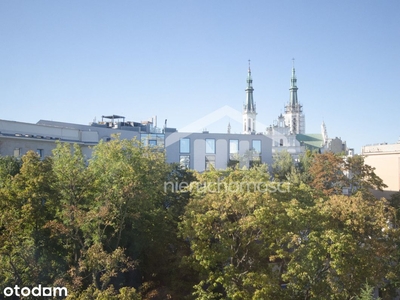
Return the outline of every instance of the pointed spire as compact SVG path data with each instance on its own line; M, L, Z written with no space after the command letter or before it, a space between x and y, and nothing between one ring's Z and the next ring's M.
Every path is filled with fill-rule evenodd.
M255 112L255 105L253 99L253 92L254 90L252 86L252 79L251 72L250 61L249 59L249 64L247 80L246 97L246 103L244 107L244 110L248 112Z
M290 106L294 107L295 106L298 104L297 89L298 91L297 84L297 79L295 74L294 59L293 57L292 75L291 80L290 94Z

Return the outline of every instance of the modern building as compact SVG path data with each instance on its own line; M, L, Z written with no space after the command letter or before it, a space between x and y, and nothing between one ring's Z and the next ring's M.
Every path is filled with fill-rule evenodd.
M146 146L158 146L164 148L166 152L167 162L172 163L180 163L182 166L200 171L208 170L212 166L217 169L225 169L236 164L240 167L263 163L272 164L272 140L262 135L249 134L193 133L178 133L175 128L164 127L163 129L157 128L154 121L132 122L126 122L124 116L112 115L102 117L102 121L87 125L41 120L37 124L0 120L0 155L20 157L30 150L35 151L42 158L51 155L52 151L56 146L56 141L78 144L87 158L91 157L93 146L97 145L101 140L106 141L111 140L113 134L119 134L122 139L138 139Z
M241 167L245 166L250 167L254 165L263 163L272 164L272 140L264 135L244 134L234 134L212 133L205 132L201 133L187 133L176 132L165 135L165 147L167 155L167 162L179 162L182 166L199 171L209 170L211 166L217 169L225 169L229 166L237 165Z
M94 122L89 125L84 125L71 123L41 120L36 124L4 120L0 120L0 155L4 156L9 155L19 157L25 154L30 150L36 151L41 158L52 154L52 150L56 147L56 141L78 144L81 148L84 155L89 158L91 157L92 147L98 144L100 140L109 141L113 134L119 134L122 139L137 139L150 144L159 143L163 146L164 135L161 131L153 127L152 122L147 121L139 123L137 122L126 122L123 116L112 115L110 116L103 116L101 122ZM170 128L165 128L164 131L171 132L176 131L176 129Z

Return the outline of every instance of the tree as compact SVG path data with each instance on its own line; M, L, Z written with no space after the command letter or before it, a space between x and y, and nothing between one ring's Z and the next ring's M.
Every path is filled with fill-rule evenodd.
M6 180L10 177L12 177L19 173L21 166L22 162L20 159L10 156L0 156L0 186L2 186Z
M374 201L366 200L361 193L352 196L334 195L325 200L319 199L314 207L309 207L308 212L294 207L290 210L290 214L295 216L301 213L297 218L300 225L305 222L313 226L302 225L303 229L294 232L297 236L293 251L284 277L289 283L287 288L293 292L293 298L298 297L305 299L331 299L331 295L336 295L334 299L347 299L358 294L366 279L374 286L385 286L384 280L391 265L395 247L394 240L388 237L396 232L389 227L387 221L393 219L393 211L389 209L385 200Z
M249 170L213 171L198 175L198 183L192 183L191 187L193 196L188 205L181 224L181 235L190 241L192 253L187 258L198 272L200 276L199 281L195 286L196 299L218 299L222 298L235 299L274 299L281 298L284 292L280 286L280 279L281 261L275 255L282 245L285 235L282 225L286 223L284 209L280 202L273 198L265 190L270 182L265 166L253 168Z
M371 189L382 191L387 185L383 183L383 180L374 173L375 168L374 168L364 163L364 157L359 155L354 155L356 156L346 158L345 161L344 169L347 174L348 182L349 189L351 194L360 191L366 194L370 194Z
M310 186L311 186L318 192L325 196L342 194L342 189L347 186L347 181L346 177L343 172L344 166L344 162L342 157L336 155L331 152L327 152L322 154L316 154L309 169L309 171L311 178Z
M375 298L374 295L374 288L367 283L365 283L364 288L361 289L361 292L359 296L355 298L357 299L355 300L380 300L379 296L378 298Z
M18 284L24 286L51 283L53 278L61 273L63 265L58 247L50 242L51 236L50 231L43 226L52 219L55 211L54 207L57 197L52 187L53 175L51 167L52 163L50 159L41 160L36 153L31 151L22 157L22 165L19 172L9 176L0 190L0 209L1 213L0 222L0 280L6 285Z
M313 152L307 148L306 152L300 155L297 163L292 171L290 176L290 180L292 183L296 183L298 184L303 183L308 184L310 183L312 178L311 177L309 170L312 164L314 157L314 156L318 154L317 152Z
M163 284L159 280L170 269L169 248L176 240L176 225L169 214L168 208L178 208L173 199L166 200L164 189L164 182L169 171L165 160L164 153L155 148L145 147L135 140L122 140L116 135L111 141L99 143L94 149L92 158L87 162L79 147L60 143L54 151L53 166L55 177L54 186L59 196L56 217L45 225L52 231L54 241L60 241L65 251L65 259L68 266L64 276L58 278L58 282L68 287L75 297L80 297L88 292L97 295L116 295L121 287L125 286L138 288L144 282L155 281L157 287Z
M212 171L198 175L197 182L191 184L192 196L187 206L181 225L181 235L190 242L191 252L186 258L199 273L199 282L194 286L196 299L333 299L350 299L358 294L366 280L376 286L384 286L396 252L396 238L397 230L388 225L394 221L394 211L384 199L378 200L365 197L361 192L351 196L333 195L321 198L303 183L294 187L290 184L290 193L271 189L276 182L269 182L267 173L259 168L244 170ZM270 189L260 189L259 181L265 183ZM281 284L286 284L286 289L281 289Z
M288 151L284 150L284 151L277 152L273 154L272 174L275 179L275 180L282 181L287 180L287 179L294 168L294 165L292 157Z

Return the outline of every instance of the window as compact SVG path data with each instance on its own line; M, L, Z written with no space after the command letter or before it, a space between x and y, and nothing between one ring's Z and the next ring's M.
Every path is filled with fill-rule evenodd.
M15 148L14 151L14 157L20 157L21 155L21 148Z
M213 155L206 155L205 160L205 169L207 170L211 170L212 167L216 168L215 167L215 156Z
M151 133L153 134L141 134L141 141L144 147L145 146L155 146L164 147L164 134L157 134Z
M237 140L230 140L229 143L229 153L232 154L237 154L239 151L239 141Z
M215 154L215 139L206 139L206 153L209 154Z
M43 154L43 149L37 149L36 152L40 158L43 158L44 152Z
M252 143L252 154L249 161L249 166L250 168L261 164L261 140L253 140Z
M236 163L239 159L239 140L229 140L229 159L235 161Z
M180 141L180 153L190 153L190 139L188 138L182 138Z
M253 140L252 143L252 149L257 153L261 153L261 141L259 140Z
M179 159L180 165L181 167L185 169L189 169L190 167L190 156L188 155L180 155L180 161Z

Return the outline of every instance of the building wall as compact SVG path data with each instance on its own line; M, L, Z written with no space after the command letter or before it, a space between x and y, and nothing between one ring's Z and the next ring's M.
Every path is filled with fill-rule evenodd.
M206 169L206 156L210 155L215 157L215 167L218 169L224 169L227 167L230 156L229 145L231 140L238 140L239 144L239 155L244 156L251 150L252 140L261 140L261 162L263 163L272 164L272 140L264 135L234 134L202 133L188 133L174 132L176 133L166 134L165 143L167 162L171 163L180 161L180 155L190 155L190 162L189 167L201 172ZM180 144L180 140L186 138L190 140L190 153L181 153L179 145ZM206 154L206 139L215 139L215 154Z
M336 154L339 153L344 152L347 150L346 143L341 140L340 138L336 137L336 138L329 140L327 144L326 150L332 152Z
M30 150L37 152L41 152L42 157L48 156L52 154L52 150L56 147L56 141L72 143L77 143L81 148L83 153L87 158L91 157L92 150L90 147L95 145L101 140L107 140L114 134L119 133L122 138L130 139L135 138L140 138L140 133L131 131L110 129L111 128L92 127L94 126L48 121L41 121L37 124L0 120L0 155L5 156L15 156L15 150L20 148L20 156L25 154Z
M37 152L43 157L51 155L53 150L56 146L56 141L72 143L76 143L81 147L84 154L89 159L92 154L92 146L97 145L100 140L108 140L114 134L119 134L122 139L140 139L153 134L115 128L107 128L99 126L94 126L48 121L41 121L37 124L32 124L19 122L0 120L0 155L7 155L14 156L16 153L16 149L20 149L17 156L21 156L30 150ZM230 140L237 140L239 145L238 154L244 157L248 156L248 161L243 163L249 166L249 161L253 159L252 145L254 140L260 141L261 145L261 153L254 156L260 157L262 163L272 164L272 140L264 135L244 134L187 133L168 132L159 135L157 143L165 147L167 162L172 163L180 163L182 157L190 156L190 168L201 172L206 169L206 158L208 158L207 165L211 163L218 169L226 169L230 158ZM189 153L180 153L180 139L187 138L190 140ZM214 153L207 153L206 139L210 139L215 141L215 149Z
M190 153L190 167L196 170L201 172L205 170L205 140L203 139L196 139L192 141L190 141L193 146L193 148ZM167 149L167 159L171 154L168 148ZM192 161L193 159L193 163L192 165ZM215 160L218 161L218 159Z
M385 188L386 191L395 192L400 191L400 143L395 144L382 144L367 146L362 147L362 153L365 157L365 163L375 168L375 172L384 182L389 187Z

